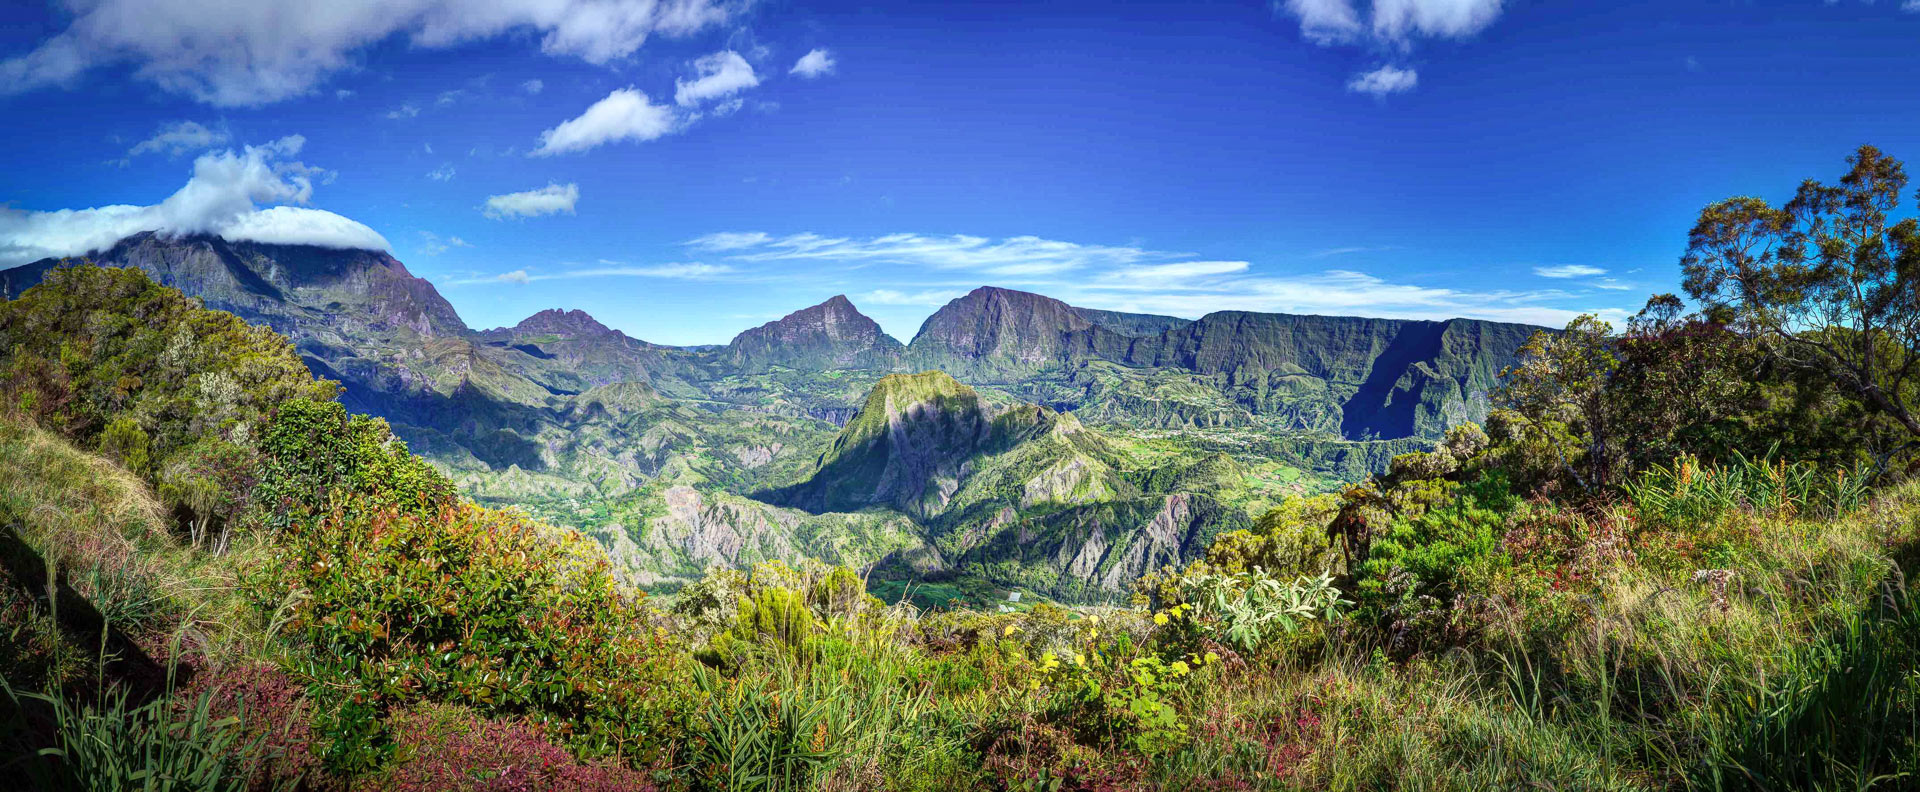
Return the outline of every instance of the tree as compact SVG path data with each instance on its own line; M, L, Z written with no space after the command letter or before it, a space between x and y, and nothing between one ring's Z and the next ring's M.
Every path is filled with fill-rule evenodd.
M1584 314L1570 322L1563 332L1538 331L1520 348L1520 363L1502 372L1501 402L1525 418L1530 431L1544 434L1559 456L1560 467L1584 489L1602 488L1609 482L1617 449L1614 444L1607 384L1618 365L1610 325L1594 316ZM1584 439L1583 460L1587 475L1582 476L1556 435L1559 428Z
M1685 291L1709 311L1726 311L1743 331L1775 340L1769 346L1785 363L1824 375L1860 399L1871 410L1886 415L1906 430L1909 445L1920 441L1920 423L1909 394L1920 360L1920 224L1913 218L1893 220L1908 180L1902 163L1871 146L1863 146L1847 159L1850 167L1837 186L1806 180L1787 204L1777 209L1758 197L1737 197L1706 206L1692 232L1683 262Z

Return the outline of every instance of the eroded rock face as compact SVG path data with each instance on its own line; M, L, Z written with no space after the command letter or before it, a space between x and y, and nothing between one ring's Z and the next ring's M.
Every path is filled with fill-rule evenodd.
M939 553L924 541L917 526L902 516L877 514L812 514L721 493L704 493L686 485L667 488L662 497L665 513L648 520L639 541L613 542L616 558L637 571L633 579L642 585L695 579L712 567L735 568L773 560L796 561L805 557L864 570L894 558L920 574L934 574L947 568Z

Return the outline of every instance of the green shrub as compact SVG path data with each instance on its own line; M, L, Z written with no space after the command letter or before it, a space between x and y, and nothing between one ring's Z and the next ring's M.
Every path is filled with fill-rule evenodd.
M413 516L428 516L453 503L458 496L450 481L425 461L410 454L405 443L394 436L385 420L362 415L350 415L338 402L303 400L286 401L276 410L260 444L266 461L257 498L272 511L277 524L327 510L334 497L356 497L370 506L394 509Z
M208 309L175 289L156 284L140 271L83 265L55 268L17 299L0 304L0 390L9 406L24 411L30 418L89 447L98 446L142 476L154 471L180 449L206 438L219 437L244 446L252 443L275 406L292 399L329 400L339 392L336 383L314 379L287 339L268 328L252 326L232 314Z
M663 630L651 628L644 606L617 587L602 556L577 534L545 528L512 514L459 503L430 518L353 504L354 508L289 526L284 566L255 584L258 601L269 610L294 602L282 632L303 654L301 673L314 680L313 693L323 704L329 766L348 775L378 767L390 747L379 725L386 711L422 700L466 705L484 714L526 714L589 751L649 758L679 735L686 684Z
M1449 603L1464 577L1506 562L1501 542L1508 516L1518 504L1502 475L1490 474L1448 489L1451 496L1440 503L1394 519L1381 535L1373 538L1367 559L1360 570L1358 586L1362 604L1379 609L1388 608L1418 596Z

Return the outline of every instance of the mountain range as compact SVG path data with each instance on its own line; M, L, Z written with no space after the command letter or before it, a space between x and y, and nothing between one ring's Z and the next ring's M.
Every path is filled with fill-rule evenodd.
M480 501L511 504L598 537L630 580L665 587L694 578L708 566L808 557L865 567L882 577L974 580L1072 598L1110 598L1141 572L1190 557L1215 533L1233 528L1287 495L1325 490L1383 468L1392 455L1425 447L1457 422L1484 419L1498 374L1537 327L1472 320L1422 321L1224 312L1193 319L1084 309L1038 294L983 286L939 308L907 344L891 338L842 295L746 331L720 347L672 347L635 340L580 311L544 310L511 327L471 330L433 286L386 253L142 233L91 255L93 264L140 268L154 279L289 337L314 373L341 382L349 408L387 418L398 434ZM15 297L61 261L45 260L0 272L0 296Z

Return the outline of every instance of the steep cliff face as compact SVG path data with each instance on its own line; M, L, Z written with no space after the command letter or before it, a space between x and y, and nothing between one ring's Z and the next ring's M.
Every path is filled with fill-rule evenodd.
M1189 325L1194 320L1178 317L1149 314L1139 314L1075 307L1074 312L1095 325L1125 336L1134 337L1154 336Z
M1273 417L1289 428L1351 438L1440 437L1448 427L1465 420L1483 420L1498 372L1515 361L1518 348L1536 327L1471 320L1437 322L1220 311L1195 320L1079 309L1044 296L984 287L949 303L929 318L909 347L908 360L917 365L942 368L972 382L1028 385L1038 376L1054 375L1074 382L1089 361L1106 361L1134 369L1190 372L1251 414ZM1069 407L1091 406L1092 414L1127 424L1232 421L1231 413L1210 409L1195 415L1196 402L1139 399L1140 382L1117 389L1105 381L1098 387L1081 387Z
M724 358L743 373L756 373L774 366L817 371L852 368L889 369L895 367L904 348L899 342L884 333L876 322L859 312L845 296L838 295L823 303L789 314L783 318L740 333L725 349Z
M466 328L451 305L425 280L412 276L400 262L384 252L230 241L210 235L170 237L146 231L126 238L89 258L97 265L140 268L156 281L203 299L209 307L229 311L257 323L270 324L281 333L344 337L365 333L407 332L424 337L465 334ZM15 268L9 290L16 293L38 281L38 273L58 263L50 260Z
M1471 320L1436 322L1232 312L1219 312L1153 339L1138 339L1127 354L1131 365L1176 367L1221 378L1229 394L1258 413L1297 412L1304 427L1337 431L1348 438L1440 437L1447 427L1466 420L1484 420L1499 371L1517 360L1517 350L1537 327Z

